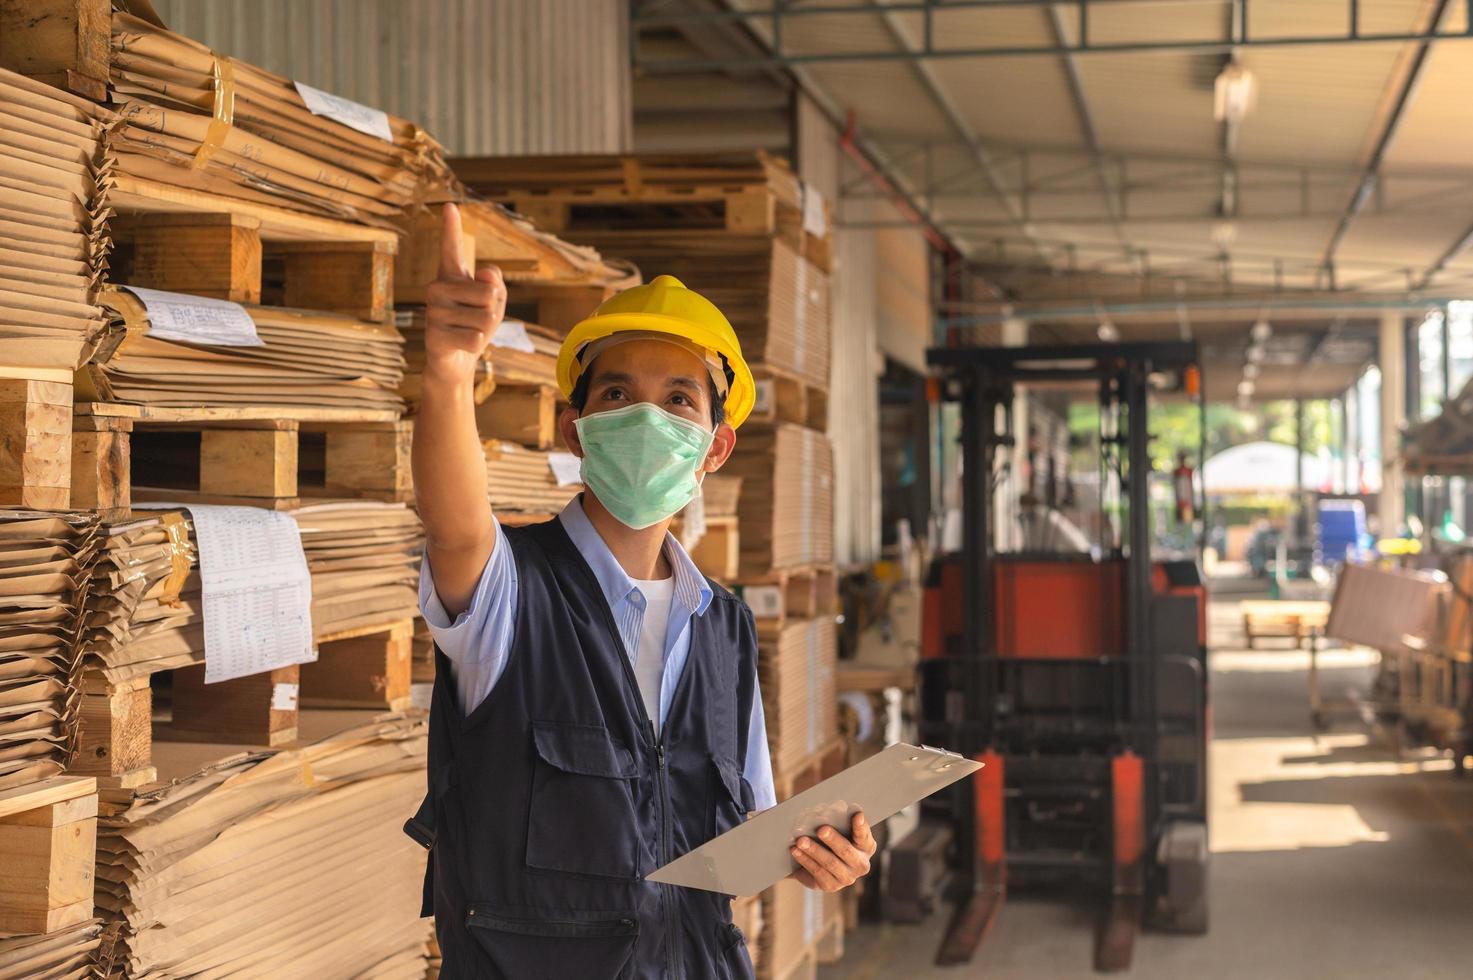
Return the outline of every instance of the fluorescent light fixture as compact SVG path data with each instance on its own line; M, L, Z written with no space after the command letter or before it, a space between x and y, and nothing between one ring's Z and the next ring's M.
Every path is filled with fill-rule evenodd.
M1237 125L1251 112L1256 103L1257 85L1255 76L1249 69L1234 60L1225 67L1214 80L1214 120Z

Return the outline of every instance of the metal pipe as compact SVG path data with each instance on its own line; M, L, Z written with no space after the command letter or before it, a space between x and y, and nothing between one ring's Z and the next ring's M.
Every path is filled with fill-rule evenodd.
M1011 314L991 313L942 318L940 324L944 329L996 325L1012 317L1045 321L1068 319L1098 319L1102 313L1121 316L1153 313L1174 314L1182 301L1196 310L1250 311L1256 313L1266 307L1273 310L1304 310L1320 312L1424 310L1430 301L1411 296L1353 300L1329 299L1299 299L1277 295L1267 301L1261 297L1233 297L1172 299L1156 301L1093 303L1087 306L1051 308L1043 306L1016 306Z
M1449 33L1424 34L1401 32L1359 36L1293 36L1252 39L1240 43L1227 39L1180 41L1092 43L1088 45L1051 45L913 49L909 51L885 50L820 53L728 59L724 58L647 61L637 62L637 69L647 75L719 71L726 72L825 64L1029 57L1055 57L1067 54L1079 55L1149 53L1227 53L1235 49L1306 47L1416 42L1428 44L1441 40L1462 41L1466 35Z
M887 191L893 204L910 222L918 227L933 246L942 252L959 252L928 216L924 215L881 169L860 148L857 143L855 119L852 109L840 138L839 146L852 160L882 188Z

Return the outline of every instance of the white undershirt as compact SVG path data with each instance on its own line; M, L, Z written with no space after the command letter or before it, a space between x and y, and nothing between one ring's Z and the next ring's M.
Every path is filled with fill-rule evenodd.
M634 584L643 595L645 600L639 643L634 662L634 671L640 692L649 717L653 721L657 735L661 729L660 709L666 635L675 580L673 576L662 580L633 580Z

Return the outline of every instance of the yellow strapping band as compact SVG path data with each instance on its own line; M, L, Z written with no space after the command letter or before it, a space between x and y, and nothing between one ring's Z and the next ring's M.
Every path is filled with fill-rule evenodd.
M162 514L161 523L169 540L170 554L172 570L164 582L163 593L158 600L163 604L171 606L179 606L181 591L190 570L189 545L188 529L180 512L169 511Z
M232 125L235 95L233 65L229 57L213 51L213 115L205 136L197 150L190 169L202 169L227 138Z

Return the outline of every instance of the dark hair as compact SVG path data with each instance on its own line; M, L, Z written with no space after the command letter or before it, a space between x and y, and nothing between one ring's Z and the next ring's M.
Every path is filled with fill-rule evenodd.
M592 372L590 364L579 376L569 397L569 403L581 416L587 401ZM719 393L713 378L708 381L713 430L720 427L726 419L725 397ZM723 354L722 362L726 372L729 386L734 374L727 365Z

